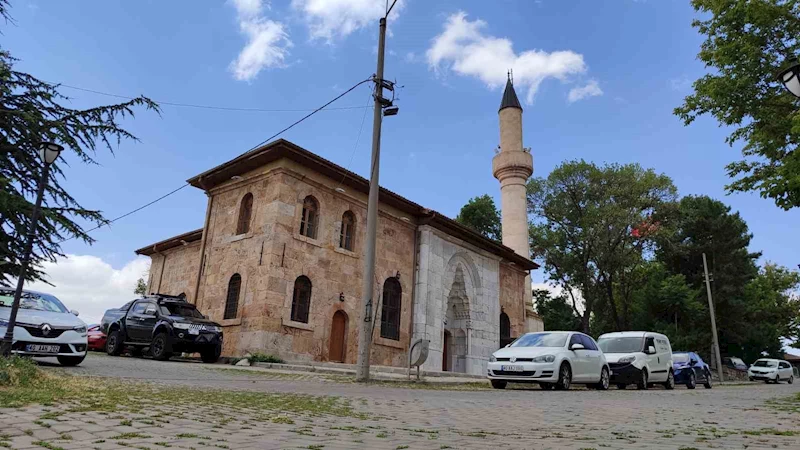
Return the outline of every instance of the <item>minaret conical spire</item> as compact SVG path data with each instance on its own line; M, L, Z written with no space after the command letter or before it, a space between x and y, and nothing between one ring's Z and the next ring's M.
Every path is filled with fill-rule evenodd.
M510 70L508 73L508 79L505 88L500 107L500 110L510 107L517 108L523 110L517 96L515 90L513 86L513 72Z

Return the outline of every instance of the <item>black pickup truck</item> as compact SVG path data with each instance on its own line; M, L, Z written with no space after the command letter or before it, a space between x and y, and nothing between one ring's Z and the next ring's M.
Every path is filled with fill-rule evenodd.
M132 302L128 308L120 308L121 315L108 324L106 350L109 355L119 355L126 346L134 348L134 353L139 353L145 348L149 348L153 358L159 360L167 360L176 352L199 353L204 363L215 363L220 357L223 339L221 327L201 314L194 305L186 302L185 298L158 294L154 294Z

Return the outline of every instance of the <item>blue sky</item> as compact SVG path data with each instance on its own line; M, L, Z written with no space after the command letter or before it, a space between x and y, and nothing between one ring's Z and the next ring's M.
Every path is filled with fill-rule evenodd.
M723 142L728 132L706 117L687 128L671 113L705 69L695 58L702 39L690 25L695 15L687 1L439 1L405 0L392 12L385 77L398 80L400 114L384 121L381 185L453 218L468 199L487 192L499 200L499 186L491 173L491 159L498 142L497 110L507 66L513 65L518 93L524 105L524 144L533 151L536 176L543 176L564 160L582 158L597 162L635 162L671 176L682 194L709 194L739 210L754 234L752 249L764 251L764 259L794 268L800 261L800 240L796 239L800 210L786 212L754 194L724 195L725 164L740 157L739 147L731 148ZM11 0L16 25L3 25L2 46L21 60L16 67L46 80L126 96L143 94L160 101L248 108L279 109L313 109L375 71L377 19L383 0L259 0L213 1L65 2ZM302 112L238 112L164 106L161 116L141 110L135 119L123 122L142 142L123 142L114 154L99 152L99 166L85 166L68 157L66 187L84 205L114 217L180 186L184 180L240 154L306 113ZM201 190L187 188L164 201L96 233L93 247L72 240L63 247L68 254L92 256L119 271L133 260L133 249L202 226L206 199ZM368 175L371 114L368 110L361 139L355 147L364 109L323 112L282 136L360 174ZM119 99L65 88L75 107L110 103ZM366 106L370 96L365 84L334 106Z

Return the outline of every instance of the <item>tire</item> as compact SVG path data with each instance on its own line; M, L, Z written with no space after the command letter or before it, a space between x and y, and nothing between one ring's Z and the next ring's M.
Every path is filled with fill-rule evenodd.
M85 354L82 356L57 356L57 359L62 366L66 366L70 367L79 365L85 358Z
M152 355L154 359L161 361L167 360L172 356L169 350L169 338L166 332L159 332L154 338L150 346L150 350Z
M604 391L609 389L610 385L610 376L608 367L603 367L601 371L601 375L600 382L595 385L596 390L602 390Z
M571 383L571 369L568 363L562 363L560 367L559 372L558 380L555 386L556 389L561 390L569 390Z
M647 372L644 368L641 372L641 375L640 380L638 380L636 385L638 390L644 390L648 389L648 376Z
M553 389L554 385L550 383L540 383L539 385L542 390L548 390L548 391Z
M123 342L124 340L122 334L119 330L114 330L108 335L106 343L106 351L108 355L115 356L119 356L123 349Z
M627 387L627 385L625 384L617 384L617 389L621 390L625 390Z
M674 371L670 370L669 369L667 381L663 384L666 390L673 390L675 387Z
M788 384L793 384L793 380L794 378L795 377L791 376L790 377L788 380Z
M689 379L686 384L687 389L691 390L695 389L697 384L696 379L694 372L693 372L689 374Z
M711 389L712 387L712 380L711 373L707 371L705 375L706 375L704 386L707 389Z
M491 384L494 389L505 389L507 385L507 381L495 380L491 380Z
M781 381L780 376L776 374L776 376L774 382L776 384L780 384Z
M205 363L211 364L215 363L219 360L221 353L221 345L216 345L205 348L201 351L201 360Z

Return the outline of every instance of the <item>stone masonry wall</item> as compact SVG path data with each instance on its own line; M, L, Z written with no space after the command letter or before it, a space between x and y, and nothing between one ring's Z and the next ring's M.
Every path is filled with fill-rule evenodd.
M184 292L189 300L193 299L198 271L200 242L194 242L183 246L177 247L152 255L148 288L148 293L158 293L172 295L178 295Z

